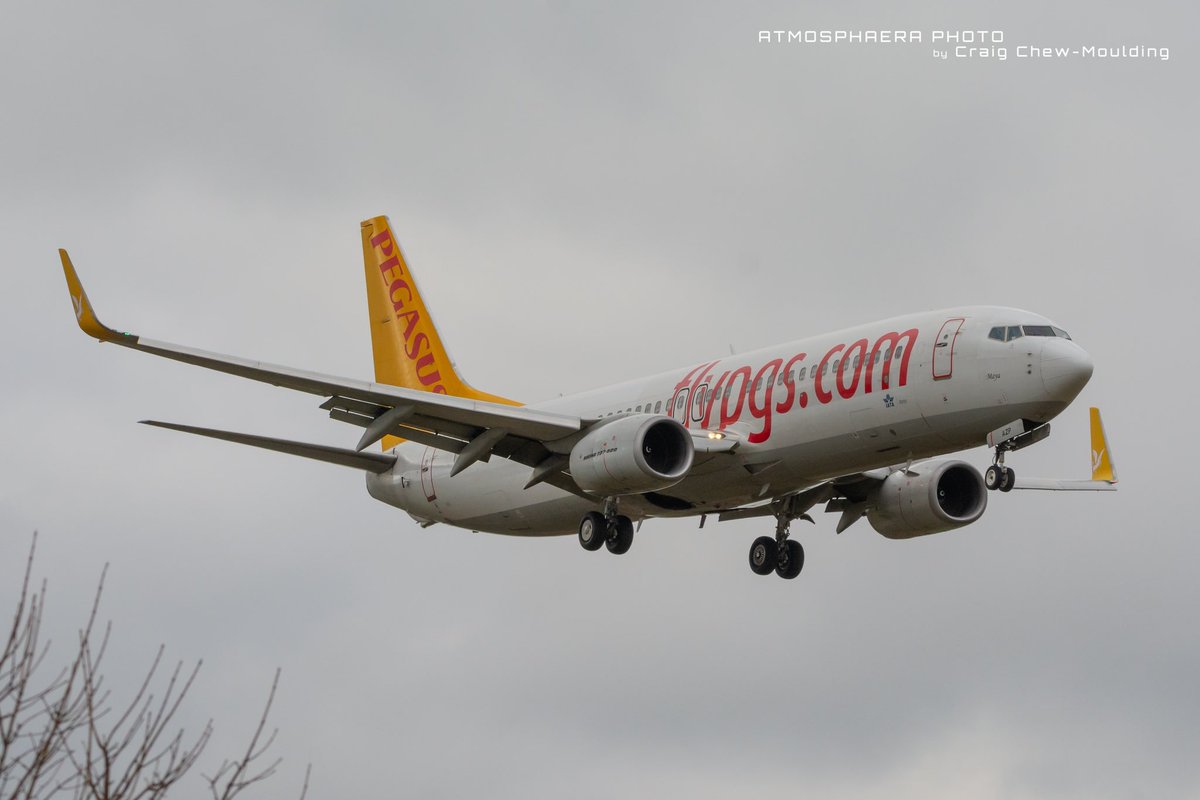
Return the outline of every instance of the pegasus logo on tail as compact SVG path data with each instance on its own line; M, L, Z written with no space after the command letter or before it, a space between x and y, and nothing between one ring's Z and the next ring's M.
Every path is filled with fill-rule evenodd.
M72 294L71 296L72 302L77 320L82 320L84 305L82 295L76 295Z

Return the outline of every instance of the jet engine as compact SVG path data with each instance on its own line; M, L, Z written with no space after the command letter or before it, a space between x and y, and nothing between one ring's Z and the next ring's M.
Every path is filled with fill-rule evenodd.
M570 472L577 485L585 491L605 496L642 493L664 489L677 483L687 474L693 464L694 448L690 434L684 426L670 417L644 414L623 417L597 424L581 438L571 451L569 461Z
M871 508L867 513L869 522L877 532L890 539L904 539L951 530L974 522L983 514L987 503L987 492L981 475L973 466L961 461L943 461L915 465L911 470L894 472L878 486L872 499Z

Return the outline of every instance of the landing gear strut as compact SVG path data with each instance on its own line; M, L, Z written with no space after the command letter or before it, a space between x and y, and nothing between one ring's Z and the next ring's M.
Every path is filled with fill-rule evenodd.
M767 575L773 572L786 579L793 579L800 574L804 563L804 550L799 542L789 539L790 517L786 510L781 509L776 515L777 521L775 537L760 537L754 541L749 553L749 561L752 571L759 575Z
M610 552L617 555L626 553L631 547L634 536L634 528L631 518L617 513L617 498L607 498L603 513L593 511L585 514L580 523L578 534L579 542L585 550L594 551L605 545Z
M1015 486L1015 472L1004 464L1006 453L1018 450L1040 442L1050 435L1050 427L1048 423L1038 424L1024 420L1016 420L988 434L987 443L994 448L995 452L992 465L985 472L985 485L988 490L998 490L1009 493ZM1035 426L1031 428L1027 427L1027 423Z

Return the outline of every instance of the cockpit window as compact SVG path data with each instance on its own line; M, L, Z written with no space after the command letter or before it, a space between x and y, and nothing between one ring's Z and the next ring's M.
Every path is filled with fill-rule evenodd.
M1064 330L1055 326L1047 325L1027 325L1021 326L1013 325L1011 326L997 326L990 329L988 338L1002 342L1015 340L1024 336L1064 338L1070 340L1070 335Z
M1046 325L1023 325L1025 335L1032 336L1055 337L1068 339L1072 338L1063 330L1054 326Z
M1012 341L1023 336L1021 326L996 326L989 331L988 338L1001 342Z

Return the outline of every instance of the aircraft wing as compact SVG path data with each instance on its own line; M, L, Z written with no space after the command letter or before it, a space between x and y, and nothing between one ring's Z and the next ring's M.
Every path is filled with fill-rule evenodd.
M1089 409L1090 415L1091 463L1092 474L1090 480L1068 480L1052 478L1024 478L1017 476L1013 489L1061 491L1116 491L1118 480L1111 450L1098 407L1093 407Z
M60 256L78 324L84 332L98 340L249 379L329 398L321 406L331 417L366 429L355 450L361 451L389 434L459 454L453 469L457 472L495 453L535 468L532 483L545 481L578 494L579 490L565 473L566 460L563 448L552 443L576 434L593 421L577 417L327 375L172 344L113 329L100 322L66 251L60 249ZM375 468L380 462L368 458L356 463L364 468Z

